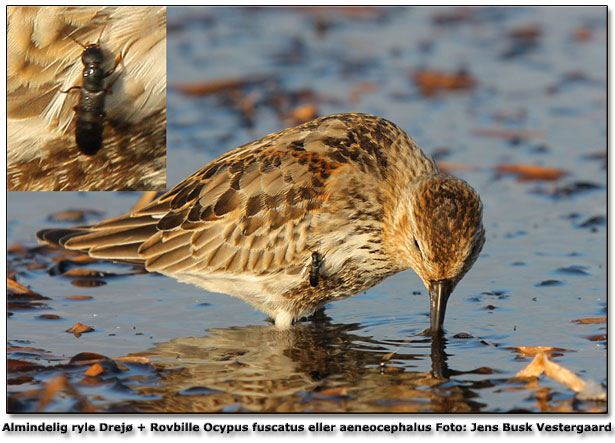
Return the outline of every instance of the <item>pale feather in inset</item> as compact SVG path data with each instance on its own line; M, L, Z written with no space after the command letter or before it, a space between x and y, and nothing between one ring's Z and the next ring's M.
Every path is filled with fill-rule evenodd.
M165 188L166 150L166 11L164 7L7 7L7 157L9 190L161 190ZM79 99L79 92L61 92L83 84L82 47L75 40L83 45L99 42L105 56L104 69L110 70L119 56L123 59L105 85L109 87L105 107L106 117L103 148L95 157L81 155L75 144L75 107Z

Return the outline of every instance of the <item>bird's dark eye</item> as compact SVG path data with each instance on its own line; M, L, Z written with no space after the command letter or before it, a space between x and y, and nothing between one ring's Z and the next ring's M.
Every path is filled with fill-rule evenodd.
M417 240L416 241L416 237L414 240L414 244L416 248L420 251L421 251L420 247Z

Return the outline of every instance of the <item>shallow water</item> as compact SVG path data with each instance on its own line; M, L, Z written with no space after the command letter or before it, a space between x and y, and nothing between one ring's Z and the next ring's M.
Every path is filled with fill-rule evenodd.
M462 13L453 8L402 8L337 10L208 8L168 10L168 186L172 186L220 153L293 124L292 110L313 103L319 115L350 111L373 113L389 119L408 132L426 152L477 189L483 201L487 241L480 258L448 301L445 342L435 343L420 334L428 325L428 295L412 270L395 275L368 292L327 306L325 315L281 333L239 299L207 292L161 276L137 273L132 266L98 262L86 266L94 270L129 275L100 278L104 285L91 287L75 286L73 278L48 274L58 253L44 250L8 255L9 271L15 271L18 282L53 300L33 309L9 309L8 343L50 352L15 350L9 356L52 367L9 374L30 377L8 385L16 410L35 410L37 402L23 393L63 371L53 365L84 351L115 357L130 354L149 358L153 364L129 365L121 373L103 374L96 386L85 386L81 370L66 368L69 382L99 410L180 411L542 412L605 411L607 404L577 400L572 390L543 376L533 385L512 378L532 360L512 348L519 346L549 346L559 348L550 358L585 379L606 385L606 324L576 324L573 320L606 316L606 8L582 8L481 8ZM8 193L8 243L34 247L37 229L85 223L49 221L48 215L66 209L94 209L86 223L121 214L137 201L131 193ZM427 95L411 80L418 69L454 73L462 67L476 81L473 88ZM495 170L501 164L547 166L568 172L558 180L523 181ZM184 94L178 89L190 83L204 83L230 78L251 80L246 86L203 96ZM80 410L69 394L45 410ZM79 321L96 329L77 337L64 331ZM44 313L58 314L59 320L38 319ZM74 295L93 296L87 300L65 299Z

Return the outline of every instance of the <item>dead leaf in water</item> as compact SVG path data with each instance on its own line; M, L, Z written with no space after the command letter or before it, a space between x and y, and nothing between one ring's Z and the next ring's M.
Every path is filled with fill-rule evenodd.
M101 360L109 360L109 357L104 355L90 352L82 352L77 354L70 359L69 364L83 365L88 364L92 364Z
M570 370L551 361L545 356L544 362L545 374L548 377L568 387L576 392L582 392L586 383Z
M573 322L579 324L593 324L606 323L606 317L598 317L596 318L588 318L576 319L571 322Z
M63 298L66 300L73 300L80 301L89 300L93 299L93 296L79 295L75 295L71 296L67 296Z
M564 385L578 394L584 399L606 401L606 394L598 384L594 382L587 383L580 378L570 370L548 359L544 352L539 352L529 364L515 375L516 378L536 378L543 374L547 377Z
M102 286L108 284L104 281L93 279L88 279L79 279L71 281L71 285L82 288L86 288L97 287Z
M533 357L541 353L543 353L549 356L552 356L554 352L559 353L567 351L562 348L553 347L545 346L519 346L510 348L520 353L520 356L525 358L528 357Z
M544 371L544 365L545 353L539 352L533 360L523 369L516 374L515 375L516 378L536 378L540 376Z
M133 363L148 364L152 363L150 359L146 357L134 356L125 356L121 357L117 357L113 359L115 360L127 363Z
M16 372L20 372L25 371L25 372L34 370L43 369L43 366L30 362L23 360L12 359L8 358L6 363L8 372L11 373Z
M271 76L256 76L252 77L215 80L206 82L178 84L173 86L182 93L187 95L200 96L220 93L242 88L255 83L261 83L273 77Z
M35 351L38 353L42 353L49 352L39 348L24 346L15 346L7 345L7 349L6 347L7 352L26 351Z
M61 317L57 315L53 314L42 314L37 317L44 320L59 320Z
M428 70L420 70L414 73L412 77L420 92L423 96L430 97L442 91L457 91L470 89L474 87L476 83L475 78L462 69L457 72L452 74Z
M92 269L80 268L75 268L67 271L62 274L63 276L72 277L92 277L101 278L115 276L118 274L109 273Z
M84 370L84 375L91 376L95 376L99 375L104 372L104 368L98 363L96 363L91 366L85 371Z
M605 334L597 334L599 335L594 335L586 337L588 340L596 342L597 341L606 341L607 339L607 335Z
M519 181L537 181L541 180L550 181L554 181L569 173L566 171L549 167L533 165L513 164L500 164L495 167L495 171L498 173L508 173L516 175Z
M7 298L11 300L51 300L51 299L33 291L27 287L20 284L13 279L7 278Z
M65 331L65 332L72 333L74 334L76 338L79 338L81 334L94 331L92 327L85 325L81 323L76 323L73 327Z

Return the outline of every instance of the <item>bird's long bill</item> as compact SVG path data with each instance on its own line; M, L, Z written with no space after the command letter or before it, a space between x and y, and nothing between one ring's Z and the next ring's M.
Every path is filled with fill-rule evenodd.
M447 303L449 297L452 291L452 281L444 279L446 280L432 281L429 289L430 301L430 317L431 327L430 329L432 334L440 334L442 330L442 326L444 321Z

